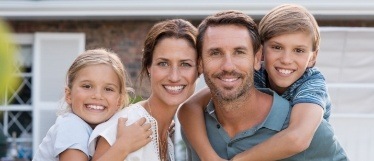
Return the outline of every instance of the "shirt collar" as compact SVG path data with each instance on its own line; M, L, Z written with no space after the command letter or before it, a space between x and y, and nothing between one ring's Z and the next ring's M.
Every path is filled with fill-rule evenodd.
M280 96L275 92L270 89L264 88L262 89L258 89L261 91L268 94L273 96L273 103L270 111L268 115L264 121L263 122L261 126L266 128L278 131L281 131L283 128L284 124L286 120L289 115L290 109L290 105L288 101Z
M253 128L257 128L255 130L262 128L262 127L277 131L281 131L287 118L289 115L290 110L290 106L289 102L270 89L266 88L259 88L260 91L270 95L273 96L273 103L270 111L268 115L264 121L260 124ZM217 117L216 117L214 105L212 99L207 106L206 111L207 113L218 121Z

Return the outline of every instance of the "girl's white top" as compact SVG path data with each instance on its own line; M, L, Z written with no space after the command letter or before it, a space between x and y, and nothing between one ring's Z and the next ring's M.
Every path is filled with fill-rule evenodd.
M79 150L83 152L87 155L87 158L89 158L88 151L88 147L87 145L92 129L86 122L76 115L70 112L58 116L56 120L55 124L50 128L39 147L32 161L59 161L59 155L63 152L68 149L75 149Z
M139 104L133 104L128 107L126 107L117 113L111 118L107 121L97 126L92 133L89 140L89 153L92 157L95 151L97 137L101 136L106 139L106 140L111 146L116 142L117 128L118 118L122 117L124 118L128 118L126 125L130 125L137 121L142 117L146 118L146 123L151 123L152 137L152 141L143 147L138 150L134 152L129 154L125 160L126 161L155 161L160 160L158 145L159 145L158 138L159 137L158 130L157 121ZM168 136L168 160L174 161L174 149L173 144L170 138Z

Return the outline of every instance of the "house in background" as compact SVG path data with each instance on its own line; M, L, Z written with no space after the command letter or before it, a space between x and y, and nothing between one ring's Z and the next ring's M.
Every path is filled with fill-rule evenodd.
M0 0L0 17L9 23L13 30L14 39L19 46L18 62L25 69L14 74L23 80L19 87L7 94L11 96L0 104L0 130L8 137L8 142L12 141L11 137L14 133L20 148L36 150L43 137L56 118L56 112L62 105L60 100L63 96L65 76L67 69L77 55L86 49L91 49L99 47L109 48L119 54L130 74L132 82L136 82L140 67L142 43L149 28L157 21L168 18L182 18L192 21L196 26L205 17L219 11L231 9L243 11L254 18L258 22L264 14L277 5L292 2L287 0L279 1L264 0L257 2L250 2L239 0L234 2L216 1L200 1L196 0L175 2L170 0L162 0L158 1L144 0L137 1L115 0L102 1L96 0ZM374 160L374 154L369 153L374 151L374 128L370 128L374 122L374 71L374 62L374 47L372 43L374 39L374 3L369 0L331 0L327 2L321 0L317 0L312 2L306 1L297 2L309 9L315 16L321 28L322 38L321 47L318 57L317 65L325 75L334 106L332 111L331 122L335 129L337 136L347 151L352 160ZM139 88L135 90L147 93L146 88ZM204 84L204 80L199 80L198 89ZM183 156L176 160L184 160Z

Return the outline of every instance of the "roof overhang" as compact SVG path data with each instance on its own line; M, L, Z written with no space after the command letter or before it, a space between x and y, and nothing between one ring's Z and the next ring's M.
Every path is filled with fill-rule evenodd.
M27 1L13 0L15 1L0 0L0 17L5 19L16 20L45 19L135 19L150 19L173 18L177 17L181 18L196 19L201 19L216 12L224 10L239 10L244 12L254 18L260 18L271 9L279 4L288 3L292 1L281 1L263 0L254 2L241 0L233 1L191 0L188 2L184 1L166 0L110 0L105 1L93 0L45 0ZM304 6L318 19L374 19L374 3L369 0L357 0L353 1L343 0L318 0L310 2L305 0L297 3Z

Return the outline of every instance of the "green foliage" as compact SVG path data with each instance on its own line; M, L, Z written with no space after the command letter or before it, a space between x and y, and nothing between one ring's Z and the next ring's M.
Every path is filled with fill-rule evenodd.
M16 65L15 60L16 47L15 46L12 42L9 32L9 29L6 23L0 20L0 99L4 100L5 94L7 89L11 89L16 86L19 82L19 80L15 79L14 78L13 73L14 75L14 70Z
M138 102L144 99L140 96L137 95L133 97L130 97L130 103L133 104Z

